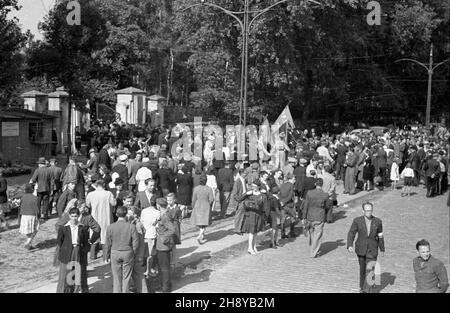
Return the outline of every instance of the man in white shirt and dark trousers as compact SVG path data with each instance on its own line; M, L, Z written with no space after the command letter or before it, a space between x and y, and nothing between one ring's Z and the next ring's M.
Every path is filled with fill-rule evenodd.
M140 221L145 229L145 235L144 239L147 246L149 256L147 260L147 269L145 275L147 276L150 272L152 276L156 276L156 270L154 270L154 265L155 255L152 256L152 252L155 245L156 233L156 229L155 227L158 222L160 218L160 211L156 207L156 197L151 197L150 201L150 205L142 210L141 215Z

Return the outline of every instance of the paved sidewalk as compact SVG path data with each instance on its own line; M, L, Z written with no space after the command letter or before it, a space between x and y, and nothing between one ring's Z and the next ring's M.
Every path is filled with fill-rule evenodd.
M215 221L212 226L207 229L205 238L208 240L205 244L199 245L195 239L198 234L197 229L189 224L189 221L183 221L183 229L182 244L177 247L177 256L179 256L177 264L177 273L174 284L183 284L195 277L203 277L205 272L198 274L198 268L205 268L205 271L210 271L204 266L205 261L211 261L223 263L235 257L239 257L247 251L245 247L248 237L235 234L233 230L234 220L232 217L224 220ZM90 287L90 292L112 292L112 282L110 266L105 264L99 260L88 267L88 283ZM47 284L36 287L34 286L23 291L34 293L54 293L56 289L56 268L55 271L55 277ZM355 195L339 195L338 198L339 203L344 203L373 193L361 192ZM346 210L341 207L336 213L338 219L342 214L340 210ZM342 185L338 185L338 192L342 192ZM227 251L230 247L234 251Z
M282 292L332 292L345 293L358 292L359 269L356 255L349 253L346 249L347 234L354 217L361 215L361 203L368 198L375 204L374 215L383 220L386 249L385 257L379 259L382 271L381 284L376 291L392 293L405 292L414 292L415 285L412 259L416 256L415 243L424 237L431 242L432 254L443 261L449 270L449 211L446 204L447 195L429 199L425 197L425 191L421 186L414 190L418 193L410 198L400 198L400 190L372 194L351 202L348 210L342 210L337 213L338 220L334 223L325 225L324 236L319 258L309 259L308 239L302 236L292 240L284 240L284 245L276 250L268 248L267 240L258 250L262 251L256 256L245 254L246 248L245 242L240 248L244 252L240 257L231 259L219 266L213 267L199 277L182 279L175 282L174 292L215 293L242 293L261 292L265 293Z

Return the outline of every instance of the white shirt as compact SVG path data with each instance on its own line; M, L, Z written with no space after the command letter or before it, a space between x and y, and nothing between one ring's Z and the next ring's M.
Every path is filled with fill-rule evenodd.
M310 173L311 170L313 170L317 172L313 164L311 162L306 168L306 176L309 177L313 177Z
M316 150L317 154L318 152L319 156L321 156L325 158L331 162L332 160L333 162L333 158L330 156L329 151L326 147L322 146L319 146Z
M153 207L149 207L142 210L140 220L145 230L145 239L152 239L156 238L156 229L154 225L160 218L161 215L159 211Z
M411 168L406 168L402 170L401 176L402 178L406 177L410 177L414 178L414 170Z
M206 186L207 186L214 190L217 188L217 184L215 175L207 175L207 179Z
M72 243L73 245L77 245L78 243L78 224L74 226L69 221L66 225L66 226L70 226L71 231Z
M136 174L136 180L138 183L138 191L141 192L146 190L146 188L145 181L148 179L153 177L152 175L152 171L146 167L144 166L139 169Z

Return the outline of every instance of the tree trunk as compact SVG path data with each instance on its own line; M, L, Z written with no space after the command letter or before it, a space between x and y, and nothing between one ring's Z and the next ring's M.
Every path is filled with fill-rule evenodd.
M311 110L312 100L312 93L313 75L312 70L311 70L308 65L307 68L305 72L305 77L304 98L304 109L302 119L303 124L304 124L308 121Z

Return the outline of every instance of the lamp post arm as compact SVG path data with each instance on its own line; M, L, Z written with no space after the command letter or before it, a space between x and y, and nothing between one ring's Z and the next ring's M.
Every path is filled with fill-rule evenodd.
M203 3L195 4L187 7L180 11L183 12L194 7L201 6L207 6L221 10L224 13L228 15L233 17L239 24L240 25L242 30L244 30L244 26L242 20L236 15L238 14L242 14L245 12L237 12L231 11L220 6L212 3L208 3L204 2Z
M402 61L409 61L417 64L423 67L428 71L429 71L429 68L424 64L416 60L407 58L403 58L405 59L400 59L395 61L394 63L396 63Z
M259 12L259 13L250 20L248 28L250 31L251 27L251 26L255 20L256 20L262 15L270 10L274 7L286 2L290 0L282 0L260 11Z
M266 8L259 11L250 12L248 13L253 13L260 12L255 16L253 17L249 23L249 31L251 28L251 26L255 20L259 18L259 17L273 8L283 3L290 1L291 0L282 0ZM322 5L322 4L316 1L312 0L308 0L306 1L311 2L317 4Z
M441 65L442 65L450 61L450 59L446 59L448 60L445 60L435 65L432 70L434 71L435 69Z

